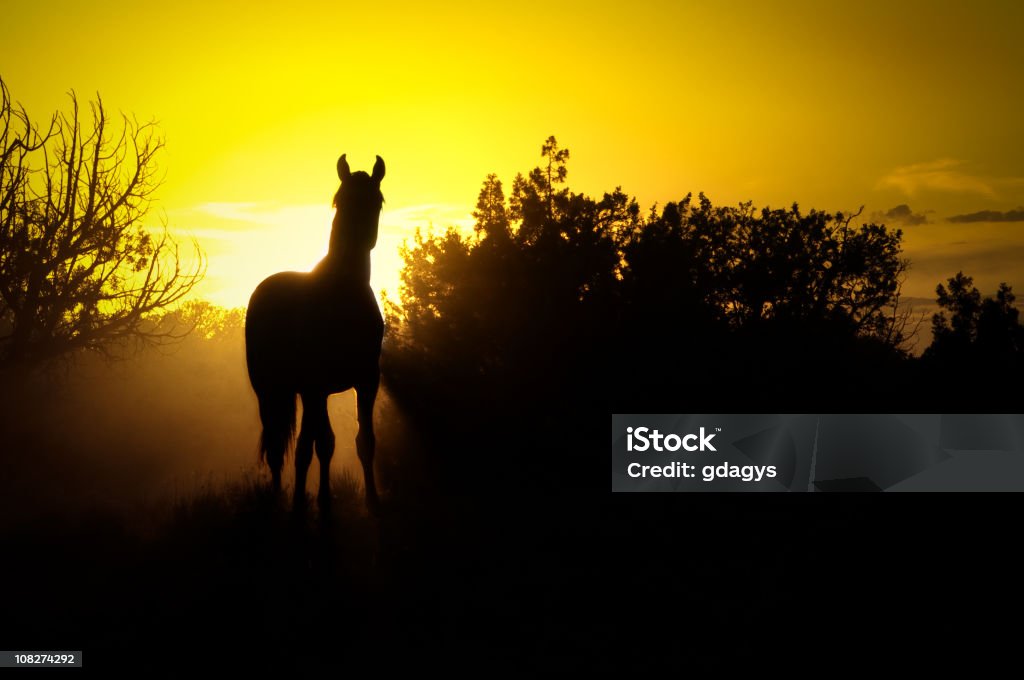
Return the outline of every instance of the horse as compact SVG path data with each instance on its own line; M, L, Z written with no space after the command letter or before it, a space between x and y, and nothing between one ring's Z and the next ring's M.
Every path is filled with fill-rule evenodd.
M378 155L371 175L363 171L351 172L344 153L337 162L337 173L341 183L332 203L336 209L327 255L309 272L280 272L263 280L249 299L245 323L245 340L248 375L257 397L262 430L259 445L260 460L270 466L272 491L280 493L282 467L296 429L296 395L302 398L303 414L295 450L294 507L301 510L306 506L306 479L314 448L320 464L319 504L322 509L330 505L329 464L336 445L327 410L328 395L356 389L358 432L355 443L364 474L366 506L375 515L380 509L373 468L375 445L373 411L380 380L379 364L384 328L382 316L370 284L370 252L376 245L380 212L384 201L380 185L385 173L384 161Z

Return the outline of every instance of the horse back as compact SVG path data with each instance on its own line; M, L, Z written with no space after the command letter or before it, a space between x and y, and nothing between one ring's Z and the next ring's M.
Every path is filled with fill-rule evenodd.
M330 278L297 272L282 272L269 277L258 286L251 297L246 317L246 354L250 379L257 392L264 386L297 391L312 389L331 392L342 391L367 378L378 370L383 332L383 320L372 289L364 282L334 277Z

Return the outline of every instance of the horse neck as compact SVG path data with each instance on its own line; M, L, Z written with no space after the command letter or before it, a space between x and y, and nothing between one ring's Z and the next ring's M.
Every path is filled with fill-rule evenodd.
M348 249L342 248L337 251L329 252L318 268L323 275L343 278L350 281L355 281L369 285L371 272L371 264L370 251L366 249Z
M318 268L325 274L341 276L347 280L353 280L369 284L371 271L370 252L372 245L357 242L356 235L368 230L359 228L355 225L344 221L339 211L334 220L328 253ZM376 225L373 225L373 231L376 232Z

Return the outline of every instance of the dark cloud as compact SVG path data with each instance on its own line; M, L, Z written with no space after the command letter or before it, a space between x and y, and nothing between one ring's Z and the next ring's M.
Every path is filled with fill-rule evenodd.
M927 223L927 218L925 213L914 213L908 204L900 204L885 212L876 212L872 214L872 220L876 222L887 222L899 224L905 226L914 226Z
M1019 207L1013 210L1009 210L1004 212L992 210L985 210L967 214L955 215L948 218L948 222L961 223L988 222L1019 222L1024 221L1024 207Z

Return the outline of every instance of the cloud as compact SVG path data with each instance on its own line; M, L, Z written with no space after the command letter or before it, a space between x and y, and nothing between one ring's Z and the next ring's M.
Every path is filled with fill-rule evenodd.
M928 223L926 213L914 213L907 204L900 204L885 212L874 212L871 217L873 222L886 222L895 223L906 226L914 226Z
M421 204L390 209L386 209L381 218L382 224L386 224L403 227L411 232L416 227L421 227L426 232L431 226L437 231L442 231L449 226L455 226L463 230L470 229L473 223L470 209L463 205L445 204Z
M964 169L964 161L946 158L928 162L897 167L879 179L876 188L896 188L911 197L924 190L939 192L973 194L992 198L996 197L998 187L1024 185L1024 177L989 177L972 174Z
M179 213L182 218L198 215L216 218L215 230L225 232L250 230L254 227L276 227L290 225L301 227L324 225L329 229L334 215L334 209L325 204L300 204L290 205L271 202L206 202ZM393 207L385 204L380 219L381 231L397 231L411 235L416 227L428 228L432 226L441 231L450 226L456 226L462 229L471 229L473 222L470 211L466 206L449 204L427 204Z
M925 292L920 289L933 290L937 283L944 282L960 270L974 277L976 286L984 293L994 292L1000 282L1006 282L1018 289L1024 287L1024 244L1010 241L973 241L966 243L943 243L907 248L907 255L912 261L911 275L915 282L915 294L920 295Z
M992 210L986 210L965 214L955 215L948 218L948 222L961 223L988 222L1020 222L1024 221L1024 207L1019 207L1013 210L1009 210L1004 212Z
M306 225L315 224L330 224L334 211L328 204L312 204L286 205L269 202L208 202L194 206L191 211L220 219L220 227L229 228L223 221L235 223L234 227L240 229L250 228L254 225L271 226L286 224Z
M258 202L207 202L196 205L193 209L198 212L233 219L244 219L248 215L259 210L261 206Z

